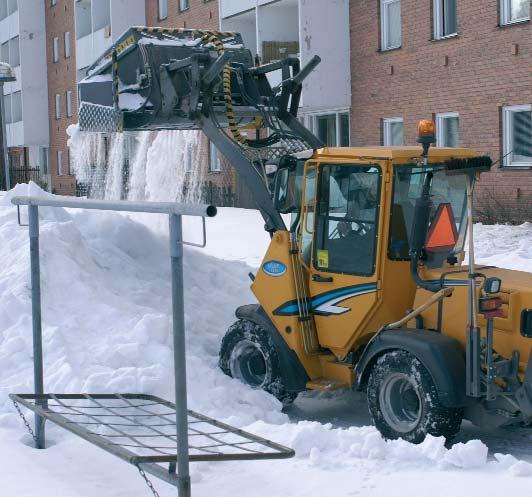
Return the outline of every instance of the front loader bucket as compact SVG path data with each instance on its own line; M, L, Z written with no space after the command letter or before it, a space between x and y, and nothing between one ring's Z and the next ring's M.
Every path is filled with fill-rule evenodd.
M251 158L266 158L321 147L322 143L296 119L303 80L320 61L316 56L301 71L298 58L291 58L257 67L251 52L243 46L241 36L236 33L203 31L199 30L135 27L130 29L89 68L87 76L79 84L80 109L79 120L81 130L101 132L170 129L205 129L207 119L217 128L228 128L232 140L253 154L245 154ZM281 72L282 83L272 88L268 76L275 71ZM255 139L249 139L243 129L253 130L250 134ZM269 131L256 133L257 128Z
M136 27L130 29L88 69L88 76L79 83L80 107L80 126L82 130L99 131L152 129L198 129L198 125L190 117L191 112L201 110L205 102L205 97L194 84L199 82L199 77L219 56L219 48L212 42L208 42L209 36L205 32L193 30ZM253 59L249 50L244 49L240 35L233 33L220 33L220 42L224 51L233 62L249 67L253 66ZM223 93L221 87L206 98L223 101ZM182 68L199 71L196 78L188 71L177 68L180 63ZM168 76L168 67L172 63L171 76Z

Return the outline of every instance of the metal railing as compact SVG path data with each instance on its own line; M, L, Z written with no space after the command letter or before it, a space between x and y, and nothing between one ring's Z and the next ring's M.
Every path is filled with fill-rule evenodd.
M190 497L190 491L187 391L185 353L185 340L183 266L183 245L182 224L182 216L213 217L217 212L216 207L209 205L193 205L162 202L138 202L90 200L69 197L59 198L32 196L17 196L12 199L12 203L17 206L28 206L31 277L34 378L35 395L44 399L44 384L42 332L39 241L39 206L92 209L97 210L168 214L169 222L172 292L172 302L176 414L177 456L177 487L179 497ZM37 448L45 448L44 417L35 415L35 438ZM46 407L47 400L40 400L41 407ZM146 471L150 471L150 467L145 467Z

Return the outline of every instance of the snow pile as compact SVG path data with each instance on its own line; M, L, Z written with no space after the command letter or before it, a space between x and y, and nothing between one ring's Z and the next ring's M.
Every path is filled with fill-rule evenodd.
M210 233L209 251L216 258L196 250L185 250L187 361L190 408L225 421L294 448L298 456L291 462L255 462L239 466L243 481L258 483L251 496L289 495L307 497L322 495L333 470L340 481L335 488L336 495L356 495L349 490L375 477L380 481L395 481L393 475L426 472L440 486L445 486L449 472L456 476L463 470L472 472L475 488L483 490L482 495L504 495L503 491L489 494L496 477L518 493L528 487L531 480L513 478L532 476L532 465L508 455L495 455L495 461L488 461L488 448L478 439L446 449L443 439L430 437L417 447L401 440L385 442L374 427L335 428L331 425L305 421L291 424L276 398L224 376L217 367L219 344L226 329L234 320L234 308L253 301L247 274L252 268L242 261L250 247L238 245L238 238L221 227L226 219L244 241L262 225L257 214L233 209L221 209L220 227ZM143 392L173 399L173 385L168 238L135 219L121 214L81 210L41 209L41 258L46 390L57 392ZM28 230L17 225L16 211L8 202L16 194L46 194L33 185L17 187L0 199L0 427L0 439L14 440L3 428L23 429L8 399L8 393L32 391L32 358ZM194 466L193 478L199 489L197 495L233 495L239 490L226 464ZM97 471L118 473L120 481L127 481L123 463L100 461L85 444L50 426L51 435L61 448L51 454L62 464L75 464L63 458L76 458L76 451L86 451ZM16 442L0 449L0 462L21 451ZM263 254L268 236L253 240L252 248ZM200 224L186 226L186 230L198 231ZM135 486L128 492L107 495L130 495ZM481 243L494 243L484 237ZM520 251L517 238L514 250ZM387 492L397 487L392 482ZM203 479L202 473L214 473ZM60 478L77 478L61 474ZM94 495L88 492L74 495Z
M43 314L46 384L48 390L57 392L98 391L132 391L151 392L170 398L173 390L168 240L155 235L144 225L117 213L55 209L41 209L41 243ZM191 408L225 418L242 425L261 418L275 423L286 420L276 399L261 391L251 390L217 372L217 358L221 335L234 320L234 310L238 305L255 301L249 291L248 267L238 262L224 263L195 251L186 251L185 264L189 380L194 392L190 400ZM16 391L32 391L31 318L29 283L29 244L27 230L18 226L15 208L0 208L0 239L4 241L0 249L2 263L0 272L0 411L11 411L6 394ZM21 184L13 193L24 194L25 187ZM28 187L32 194L39 193L35 184ZM3 200L4 205L14 195L11 191Z
M501 225L487 226L489 225L476 224L474 228L475 234L475 256L478 262L489 265L496 265L511 269L523 271L532 272L532 222L527 222L519 226Z

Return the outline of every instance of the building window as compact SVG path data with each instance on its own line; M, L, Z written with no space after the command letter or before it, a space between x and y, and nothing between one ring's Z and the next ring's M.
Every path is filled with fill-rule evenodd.
M190 1L188 0L179 0L179 10L182 11L188 10L190 7Z
M503 25L530 20L530 0L500 0L501 14L500 12L501 19L500 23Z
M20 65L20 58L19 39L19 35L9 40L9 62L12 67L16 67Z
M9 41L4 42L6 43L1 44L0 49L0 59L2 62L9 63Z
M64 50L65 58L69 58L71 55L71 37L70 32L65 32L64 35Z
M522 167L532 167L532 105L522 105L503 108L503 149L504 165L509 167L513 166Z
M57 4L57 0L51 0L51 5L52 7L56 5Z
M11 104L12 122L14 123L22 121L22 94L20 90L16 92L12 93L11 98L12 96Z
M12 14L18 10L18 0L7 0L7 15L11 15Z
M57 153L57 174L60 176L64 174L63 167L63 154L62 150L58 150Z
M192 163L192 144L190 143L186 143L183 161L184 161L184 172L187 173L191 171Z
M67 117L72 117L72 91L67 91L66 94L66 113Z
M400 0L381 0L381 50L388 50L401 47L401 4Z
M439 147L458 147L460 144L459 117L459 113L442 113L436 115L436 145Z
M40 147L39 152L40 170L44 175L48 174L48 148L46 147Z
M168 0L158 0L158 14L159 20L167 19L168 15Z
M56 119L60 119L61 117L61 95L57 94L55 96L55 117Z
M221 164L218 150L215 145L211 142L210 143L210 152L209 156L210 170L212 172L220 172L221 170Z
M316 115L312 115L308 117L309 120L308 125L309 129L327 146L332 146L347 147L350 143L350 129L349 112L337 112L335 113L331 113Z
M59 61L59 39L58 37L54 37L53 40L53 62L56 63Z
M456 35L457 31L457 21L456 0L434 0L433 4L434 20L434 39L440 39L451 36Z
M20 65L19 39L19 36L16 36L2 44L0 47L0 60L7 63L13 67L16 67Z
M383 142L384 146L400 146L404 144L404 126L402 118L388 118L383 120Z

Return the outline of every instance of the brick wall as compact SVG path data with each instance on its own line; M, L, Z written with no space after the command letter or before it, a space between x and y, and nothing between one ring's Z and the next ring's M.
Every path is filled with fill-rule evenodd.
M401 0L402 26L402 48L379 53L380 39L379 0L350 0L352 93L352 111L351 132L353 145L380 144L382 139L381 120L387 117L404 117L405 144L415 144L417 121L441 112L459 112L461 145L473 148L498 160L502 157L501 106L532 103L532 26L528 23L498 28L499 18L498 0L463 0L458 3L458 37L432 42L432 1ZM496 165L490 173L483 174L477 189L477 205L480 212L493 202L518 213L522 204L532 197L532 170L513 170Z
M179 0L168 0L168 17L160 21L158 13L158 0L146 0L146 21L149 26L156 26L180 28L194 28L212 30L217 30L219 27L219 13L217 0L189 0L190 8L181 12L179 9Z
M70 124L77 123L77 99L75 45L75 33L74 2L70 0L58 0L53 7L50 1L46 1L46 41L48 72L48 94L50 129L49 165L52 181L53 191L59 194L70 195L75 194L75 177L69 174L67 138L66 129ZM59 37L59 62L53 63L53 37ZM55 119L55 94L61 95L61 119ZM66 103L67 99L66 91L72 91L72 117L67 117ZM70 57L66 59L65 54L64 33L70 31ZM58 150L62 151L63 176L58 174Z

